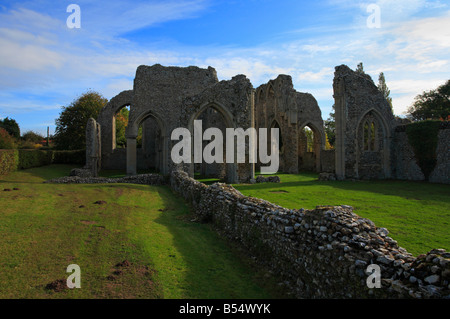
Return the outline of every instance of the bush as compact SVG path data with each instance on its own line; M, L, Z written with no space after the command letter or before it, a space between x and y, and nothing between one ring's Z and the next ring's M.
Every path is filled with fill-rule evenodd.
M16 150L5 150L0 149L0 175L5 175L12 171L16 170L18 166L19 158L18 151Z
M16 148L16 143L15 138L10 135L6 130L6 129L0 127L0 149L12 149Z

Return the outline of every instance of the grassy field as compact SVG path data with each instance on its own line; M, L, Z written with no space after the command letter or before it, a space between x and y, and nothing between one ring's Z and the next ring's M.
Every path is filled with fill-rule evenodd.
M125 184L86 185L44 184L44 180L68 174L70 167L62 165L44 167L15 172L0 178L0 298L209 298L277 298L282 296L277 291L275 282L264 273L252 270L247 259L240 256L239 252L225 244L207 225L190 222L188 207L167 187ZM81 289L63 289L68 275L66 269L69 264L78 264L81 270Z
M379 227L386 227L390 232L390 236L398 241L399 245L415 255L425 253L434 248L443 248L450 251L450 185L434 184L423 182L391 181L330 181L322 182L317 180L317 174L305 173L295 175L279 174L282 183L276 184L272 183L247 185L233 185L245 195L261 198L291 209L298 208L312 209L319 205L350 205L354 207L354 212L359 216L371 219Z

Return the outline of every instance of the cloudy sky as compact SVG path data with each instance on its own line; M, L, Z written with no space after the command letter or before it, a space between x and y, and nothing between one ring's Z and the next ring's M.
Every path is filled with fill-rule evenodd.
M22 1L6 1L0 2L0 118L15 118L24 132L30 129L44 134L48 125L53 133L62 106L66 106L89 89L97 91L109 99L124 90L131 89L137 66L159 64L167 66L211 66L216 69L220 80L226 80L237 74L245 74L256 87L281 74L291 74L296 91L313 93L320 104L323 119L327 118L333 105L332 88L334 67L343 63L354 69L362 61L365 70L377 84L379 72L384 72L393 100L395 114L402 115L418 94L436 88L450 78L450 0L376 0L372 1L332 0L303 1L297 0L213 0L87 1L83 0L57 1L44 0ZM68 28L67 21L72 12L66 12L69 4L78 4L81 13L80 28ZM373 8L379 8L379 20L374 20ZM380 20L379 28L369 26Z

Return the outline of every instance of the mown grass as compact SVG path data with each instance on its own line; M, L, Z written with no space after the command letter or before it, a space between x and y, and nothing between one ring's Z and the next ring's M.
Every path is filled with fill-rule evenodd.
M277 298L283 295L276 289L275 281L262 272L251 268L248 260L220 239L208 225L190 222L189 207L167 187L125 184L95 184L91 185L75 184L43 184L44 180L69 174L71 167L62 165L44 167L15 172L0 178L0 298L212 298ZM78 264L81 270L81 289L48 290L47 285L58 280L65 281L70 274L65 272L68 264ZM130 264L125 267L119 264L127 260Z
M317 174L305 173L301 174L279 174L282 183L271 183L247 185L233 185L246 196L258 197L291 209L305 208L312 209L319 205L350 205L354 207L354 212L359 216L371 219L379 227L386 227L390 232L390 236L398 241L399 245L415 255L425 253L434 248L443 248L450 251L450 185L435 184L424 182L416 182L385 180L373 181L318 181Z

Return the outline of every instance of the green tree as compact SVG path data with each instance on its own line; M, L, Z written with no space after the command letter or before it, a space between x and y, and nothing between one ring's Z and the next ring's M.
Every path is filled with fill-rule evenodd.
M331 147L332 148L334 148L336 136L335 138L335 106L333 103L332 109L327 120L324 121L324 127L326 136Z
M415 96L415 101L412 106L408 109L407 113L409 118L415 121L428 120L426 119L443 120L448 120L450 116L450 79L446 83L438 87L437 89L424 92L422 94Z
M392 99L390 96L390 91L386 84L385 77L383 72L382 71L379 75L378 88L379 90L383 95L389 104L392 111L393 112L394 112L393 108Z
M0 128L0 149L14 149L17 147L16 142L16 140L9 134L7 130L1 127Z
M58 149L64 149L68 150L83 149L86 147L85 136L86 125L90 117L91 118L97 119L99 112L106 104L108 100L98 93L93 91L88 91L72 102L69 106L65 107L63 106L59 117L56 121L56 126L54 138L55 147Z
M128 123L129 112L128 108L124 107L117 113L115 117L116 125L116 147L119 148L125 148L126 146L126 138L125 134Z
M13 119L6 117L5 119L1 120L0 121L0 127L5 129L9 134L10 135L15 138L18 139L20 138L20 128L17 122Z
M31 130L26 132L22 135L22 140L35 143L39 143L46 139L45 138L44 136Z
M365 72L364 73L363 63L361 62L357 65L356 72L359 73L364 74Z

